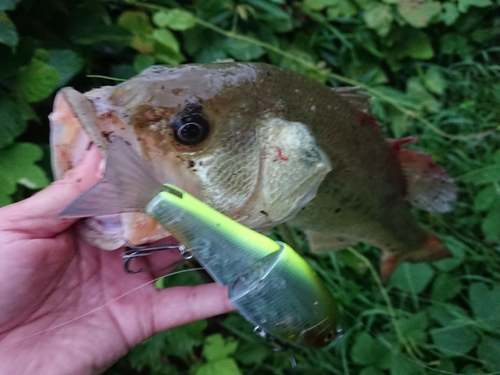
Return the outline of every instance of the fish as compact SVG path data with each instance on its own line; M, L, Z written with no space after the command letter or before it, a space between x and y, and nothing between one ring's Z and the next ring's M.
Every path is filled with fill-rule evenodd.
M170 184L161 184L149 167L121 138L114 137L107 152L106 168L100 181L69 204L59 215L63 217L83 217L108 215L132 211L144 212L169 231L197 260L217 283L228 287L229 298L238 311L259 330L282 342L302 347L320 348L330 343L337 335L337 307L334 298L314 270L289 246L254 231L231 219L184 191Z
M250 228L264 232L283 222L304 229L313 252L335 251L363 242L383 250L380 265L381 277L386 280L400 263L440 260L452 255L440 239L420 226L412 216L408 203L433 213L449 212L456 197L456 188L452 178L429 154L403 146L415 142L416 138L386 140L378 122L370 112L369 98L351 87L331 88L301 74L276 66L260 63L216 63L173 66L152 66L130 79L115 86L103 86L82 94L71 87L61 89L55 99L53 112L50 116L53 174L58 178L80 160L84 150L92 141L104 154L109 146L109 136L121 136L148 162L159 181L177 186L227 216ZM119 215L91 218L80 223L79 232L88 241L103 249L118 249L127 242L137 244L150 242L169 235L160 225L143 213L125 213Z

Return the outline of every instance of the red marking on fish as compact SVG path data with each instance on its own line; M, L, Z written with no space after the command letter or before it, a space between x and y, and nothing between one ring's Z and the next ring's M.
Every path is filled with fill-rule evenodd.
M360 123L364 125L366 124L378 129L379 128L379 124L374 116L371 115L363 112L359 112L358 116Z
M277 146L276 145L276 149L278 156L278 158L283 161L289 161L289 158L283 155L282 152L281 148Z
M419 141L419 139L420 138L416 137L409 136L404 138L398 139L394 139L388 140L389 143L391 147L394 151L399 151L404 145L409 144L415 143Z

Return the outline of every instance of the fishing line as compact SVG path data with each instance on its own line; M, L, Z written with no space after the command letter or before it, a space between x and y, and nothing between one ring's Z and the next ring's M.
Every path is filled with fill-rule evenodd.
M87 312L77 317L65 322L49 328L27 336L21 338L9 340L5 341L7 342L16 343L53 330L60 328L79 320L92 314L128 295L138 290L159 280L180 274L193 271L200 271L204 269L200 267L199 268L195 268L177 271L164 276L158 277L140 285L121 295L111 300L106 303ZM129 275L125 275L124 277L131 276Z

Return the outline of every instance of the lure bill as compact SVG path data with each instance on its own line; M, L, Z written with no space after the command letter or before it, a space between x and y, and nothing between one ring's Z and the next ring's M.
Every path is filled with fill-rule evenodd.
M106 169L100 182L79 197L60 213L61 216L83 217L139 211L144 211L164 227L184 246L190 251L217 283L229 287L229 299L245 319L269 335L281 341L304 347L324 347L337 336L337 306L331 294L311 267L287 244L275 241L240 224L217 211L174 185L159 183L146 163L120 138L114 137L107 154Z

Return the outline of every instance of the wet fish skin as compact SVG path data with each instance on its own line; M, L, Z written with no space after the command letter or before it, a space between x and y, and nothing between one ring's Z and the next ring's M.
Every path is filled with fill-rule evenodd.
M86 133L98 138L109 133L123 137L150 163L160 180L179 186L223 213L252 228L265 229L284 221L323 235L341 243L365 242L384 250L382 270L386 277L400 261L421 261L436 259L451 255L438 238L421 229L411 216L405 199L409 189L397 151L387 143L375 120L366 110L366 103L353 103L353 94L348 91L335 91L307 77L285 69L260 63L222 63L173 67L151 67L132 79L114 87L105 87L86 93L82 100L90 101L96 112L97 122L88 121ZM210 125L209 137L198 145L190 146L179 144L172 133L171 121L196 107ZM436 198L437 211L446 211L454 198L453 189L448 182L446 199L441 204ZM73 109L80 106L73 101Z

